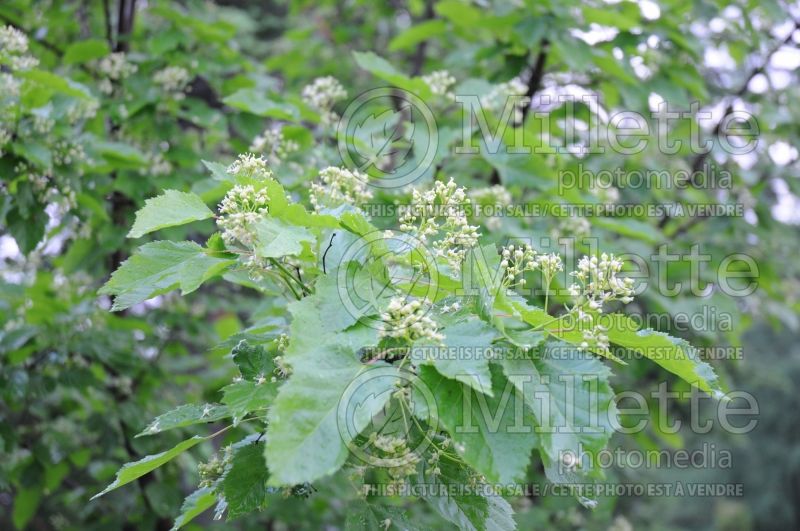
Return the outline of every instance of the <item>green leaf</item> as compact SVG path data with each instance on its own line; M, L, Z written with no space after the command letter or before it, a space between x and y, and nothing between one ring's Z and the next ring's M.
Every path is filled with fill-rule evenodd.
M108 55L110 51L108 44L105 40L97 39L89 39L70 44L64 51L63 61L67 64L82 64Z
M426 528L417 525L412 521L408 519L407 515L400 508L392 507L385 505L358 500L349 503L347 513L344 530L347 531L370 531L383 530L387 529L385 523L387 520L391 522L391 529L401 529L407 531L422 530Z
M249 443L239 449L234 455L231 467L227 472L222 480L222 488L228 507L228 520L263 508L266 504L268 491L267 482L269 475L264 456L263 443Z
M304 227L290 224L274 217L267 217L252 225L256 235L254 250L259 257L268 258L275 258L300 254L303 249L303 242L312 243L316 240L314 235Z
M334 331L321 327L321 322L337 314L321 314L316 302L320 301L318 294L288 306L292 315L291 340L283 358L292 366L292 374L282 386L270 410L265 454L271 473L270 483L274 485L290 485L314 480L337 471L347 459L348 445L356 434L341 428L337 414L341 403L346 406L352 399L364 404L353 424L356 432L364 429L371 419L371 415L380 410L389 400L397 371L382 364L366 365L360 362L356 352L359 348L376 345L377 331L362 325L352 326L346 330ZM337 313L345 313L336 293L327 292L326 297L337 297L325 303L327 308L337 308L335 301L339 301ZM359 375L362 385L350 387L351 382Z
M424 99L431 96L430 89L426 83L420 79L416 78L410 78L400 72L385 59L372 52L352 52L358 66L379 78L401 89L407 90Z
M22 488L15 493L13 500L12 520L14 525L17 529L24 529L36 512L41 500L42 492L42 488Z
M183 441L171 449L157 454L149 455L138 461L125 464L117 473L116 479L102 491L91 498L93 500L113 490L131 482L165 464L180 454L207 439L206 437L195 436L190 439Z
M610 370L592 355L564 342L549 340L533 360L509 356L503 358L502 365L508 380L514 384L537 420L537 433L547 476L551 481L563 483L577 483L583 475L597 478L602 477L602 470L590 468L600 451L605 448L613 432L613 425L609 419L617 416L613 391L608 382ZM561 461L567 452L575 457L584 456L574 473L568 473L568 467L561 466Z
M269 377L273 372L275 367L270 354L263 346L250 344L246 340L242 340L231 350L231 355L241 374L243 379L254 381L261 377Z
M160 433L172 429L198 424L216 421L231 416L227 407L217 404L185 404L174 409L155 418L143 431L135 436L138 437Z
M156 241L141 246L133 256L121 264L120 268L112 274L111 279L99 290L100 294L115 295L112 311L121 310L160 294L165 293L179 287L184 295L193 292L205 281L221 272L236 261L231 259L211 257L200 245L193 242Z
M267 380L260 384L256 382L244 380L233 383L222 388L223 395L222 403L226 405L234 419L234 425L237 425L249 412L260 411L264 413L267 408L274 400L277 392L277 382L271 382L268 375Z
M17 76L56 92L62 93L74 97L84 99L92 99L91 95L86 87L47 71L35 69L19 71L14 74Z
M185 498L181 508L181 513L175 521L170 531L176 531L183 527L199 515L213 506L217 499L214 489L209 487L205 487L197 490Z
M418 44L431 38L445 33L447 29L447 25L444 20L436 19L426 21L409 28L394 37L389 43L388 50L393 52L410 49Z
M214 216L213 212L207 207L200 197L192 193L188 193L175 190L166 190L162 195L146 200L144 207L136 212L136 219L133 226L128 234L128 238L137 238L154 231L168 227L182 225L195 221L207 219Z
M496 330L474 316L447 327L441 331L445 336L443 347L431 346L422 346L413 348L411 355L416 359L422 360L429 358L427 362L433 366L442 375L461 382L482 393L492 395L492 380L489 368L489 359L487 355L490 351L492 341L499 334Z
M297 108L290 104L276 101L265 96L263 89L245 88L237 91L223 99L224 103L232 107L254 114L258 116L290 121L296 121L299 117L299 112Z
M411 479L414 483L433 486L428 492L435 492L436 495L426 494L423 498L438 514L462 530L471 531L512 531L517 528L513 518L513 510L506 500L498 496L483 496L465 489L474 479L474 473L462 464L449 459L442 459L438 464L441 474L427 478L422 471Z
M666 334L649 329L639 330L634 320L622 314L611 314L603 316L600 323L608 328L607 334L611 343L624 347L647 357L690 384L696 386L717 398L723 398L724 392L712 367L706 362L701 360L696 349L683 339L672 337Z
M504 378L501 368L491 365L493 396L484 395L461 383L443 376L429 366L420 367L420 379L433 393L436 398L435 412L425 406L416 412L423 419L435 417L461 447L459 452L465 462L482 474L491 482L510 484L524 479L526 469L530 461L530 454L538 442L534 431L535 419L530 411L523 406L521 397L513 385ZM426 404L421 397L414 403Z

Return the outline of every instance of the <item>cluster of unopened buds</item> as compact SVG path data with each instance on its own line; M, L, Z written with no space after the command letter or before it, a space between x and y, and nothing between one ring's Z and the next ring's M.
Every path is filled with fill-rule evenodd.
M335 122L338 117L332 110L335 103L347 97L347 93L342 84L335 78L330 76L316 78L311 84L305 86L302 91L302 99L306 104L320 112L320 116L323 124L330 124Z
M445 336L438 332L437 324L426 313L426 309L419 299L408 300L401 296L391 298L386 312L380 315L384 325L380 332L381 337L401 338L410 342L425 340L440 344Z
M553 254L539 254L528 244L516 246L512 244L503 248L501 252L502 259L500 265L504 272L504 285L511 286L518 284L523 287L527 282L523 277L525 272L539 270L543 278L543 283L547 288L557 272L564 271L560 256Z
M633 300L634 291L632 278L623 278L618 276L622 269L624 263L612 254L603 253L599 256L583 256L578 263L578 270L571 274L579 281L570 286L569 291L579 304L585 302L591 310L602 312L603 304L615 300L619 300L626 304Z
M257 156L251 153L245 153L238 156L237 160L227 167L228 174L243 178L250 178L258 180L263 180L272 177L272 172L268 167L266 159L262 156Z
M180 100L185 97L184 92L190 80L190 74L187 69L179 66L169 66L155 73L152 80L158 85L175 100Z
M455 77L451 75L449 71L445 70L438 70L422 76L422 80L427 84L433 94L437 96L445 96L447 99L454 100L455 96L449 89L456 83Z
M226 446L223 451L223 456L214 455L207 463L202 463L198 464L198 471L201 479L199 488L210 487L221 477L232 460L233 454L233 450L231 446Z
M399 221L401 230L408 232L425 242L430 238L441 236L432 243L438 256L446 258L452 271L458 274L468 251L477 244L479 235L477 226L469 225L467 215L469 204L465 189L458 186L451 177L446 184L440 181L435 181L433 189L422 192L416 189L412 190L411 204L402 211Z
M317 212L327 208L335 208L342 205L358 206L371 199L373 194L366 184L368 179L366 175L356 170L352 171L342 167L327 167L319 172L319 181L311 183L310 194L310 201Z
M265 189L256 189L251 185L235 185L226 195L219 206L219 216L216 221L222 232L223 240L229 244L239 242L246 246L252 245L254 237L251 226L268 214L269 197Z
M295 141L290 139L286 139L282 131L273 129L266 129L262 134L255 137L250 147L250 151L257 153L268 153L273 164L280 164L280 161L292 153L299 150L299 144Z

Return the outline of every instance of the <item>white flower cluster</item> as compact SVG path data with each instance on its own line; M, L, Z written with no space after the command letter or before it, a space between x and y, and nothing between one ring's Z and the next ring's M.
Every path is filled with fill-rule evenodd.
M267 129L262 134L255 137L250 147L250 151L256 153L269 153L271 161L275 164L280 164L280 161L290 154L299 150L299 145L296 141L286 139L281 130Z
M367 182L368 176L356 170L352 171L339 167L328 167L319 172L320 182L311 183L310 194L310 201L317 212L325 208L334 208L344 204L358 206L373 197L372 191L368 189Z
M411 342L423 339L438 343L444 339L444 335L438 332L438 328L435 321L428 317L421 301L416 299L408 301L403 296L396 296L391 299L386 312L380 315L384 325L380 332L380 336L404 339Z
M578 263L578 271L572 273L579 283L572 284L569 291L572 296L584 299L592 310L602 311L602 305L607 302L618 299L627 304L633 300L634 290L632 286L635 281L631 278L623 278L616 276L622 271L623 263L612 254L602 253L599 258L595 256L583 256Z
M552 232L553 238L564 237L584 238L590 235L591 228L591 224L586 218L578 216L570 217L559 218L558 225Z
M306 104L320 112L322 123L327 125L335 122L339 118L332 110L334 104L339 101L347 97L347 92L339 81L335 78L330 76L316 78L311 84L305 86L302 91L302 98Z
M0 73L0 98L19 98L21 82L11 74L7 73Z
M524 96L527 92L527 86L517 77L508 81L497 85L487 94L480 98L480 102L483 109L493 112L502 111L507 104L508 98L513 97ZM515 105L515 121L521 120L521 109L519 105Z
M447 184L437 181L433 189L422 192L416 189L412 190L411 204L402 213L399 220L401 230L409 232L423 241L442 235L444 236L432 242L438 256L445 257L454 273L458 273L469 249L478 243L478 227L469 225L466 213L468 204L467 196L464 187L459 187L451 177Z
M594 186L590 188L590 192L603 204L612 204L616 203L619 199L619 191L616 187L612 186Z
M512 195L504 186L499 184L494 186L475 189L470 191L469 196L473 202L481 206L490 206L498 209L509 206L512 201ZM488 230L493 232L501 229L501 217L494 215L487 215L484 224ZM479 209L478 213L483 212Z
M408 476L416 473L417 465L421 460L420 456L408 448L406 439L400 437L383 435L377 435L374 431L370 436L369 440L375 447L386 455L382 458L393 466L387 467L387 472L393 481L397 482Z
M152 80L158 85L175 100L182 100L185 96L184 91L190 80L190 74L188 70L179 66L169 66L155 73Z
M114 52L94 63L95 68L106 77L99 84L100 91L107 95L113 93L113 82L121 81L137 71L138 67L127 60L127 55L123 52Z
M14 70L25 70L33 68L38 65L38 60L27 54L28 50L28 39L26 35L12 26L7 25L0 28L0 64L4 64Z
M237 241L246 246L252 245L254 236L250 225L267 215L269 198L265 189L255 190L252 185L235 185L226 195L219 206L219 216L217 220L218 226L223 230L222 237L227 244L233 244Z
M603 253L599 256L583 256L578 263L578 270L571 274L579 281L569 286L569 293L574 298L580 324L593 324L592 314L585 312L583 308L587 307L595 314L602 313L604 304L616 300L627 304L633 300L634 291L632 278L622 278L617 275L622 271L623 263L612 254ZM583 331L583 341L580 347L585 348L593 347L605 352L609 352L609 341L606 328L598 324Z
M438 70L426 75L422 76L422 80L427 84L433 94L437 96L444 96L450 100L454 100L455 96L450 92L450 88L456 83L455 77L451 75L449 71L445 70Z
M526 280L522 277L526 271L540 271L544 280L543 284L547 288L557 272L564 271L560 256L553 254L539 254L528 244L517 246L512 244L503 248L501 252L502 260L500 265L504 272L503 282L507 286L519 285L524 287Z
M96 114L99 108L99 102L94 99L82 99L77 101L67 109L66 117L69 123L73 125L83 120L87 120L93 118Z
M272 172L267 165L267 161L261 156L256 156L250 152L245 154L240 154L236 160L226 170L228 174L244 178L252 178L262 180L272 177Z

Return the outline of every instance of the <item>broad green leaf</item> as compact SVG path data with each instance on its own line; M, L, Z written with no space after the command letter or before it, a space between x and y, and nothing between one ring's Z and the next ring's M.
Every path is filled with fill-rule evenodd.
M186 525L198 516L213 506L217 499L213 489L209 487L205 487L197 490L185 498L181 508L181 514L175 520L171 531L176 531Z
M217 404L185 404L174 409L157 417L141 432L136 437L155 434L172 429L210 422L216 421L231 416L227 407Z
M14 526L18 529L25 529L31 518L35 515L41 501L42 489L35 487L33 488L22 488L17 491L13 498L13 507L11 516Z
M418 44L431 38L445 33L447 29L447 25L444 20L436 19L434 20L429 20L413 26L396 35L389 43L388 48L390 52L405 50L412 48Z
M422 471L416 476L412 476L411 482L428 486L431 490L423 498L438 514L462 530L469 531L513 531L517 528L513 518L513 509L501 496L485 496L465 489L474 479L474 473L462 464L448 459L443 459L438 463L441 473L435 476L430 475L426 476Z
M245 340L241 340L231 351L231 355L241 374L243 379L253 381L263 377L269 378L272 374L275 367L271 355L263 346L251 344Z
M612 417L615 421L617 413L613 391L608 382L611 370L591 355L563 342L550 340L531 359L509 356L503 358L501 363L508 380L513 383L536 418L540 449L548 478L555 482L579 482L579 476L602 477L602 470L590 468L598 463L589 458L596 457L605 446L613 433ZM579 466L572 472L561 463L567 452L576 458L583 457Z
M331 344L326 337L326 345L320 344L315 352L306 354L311 360L293 360L293 372L287 382L281 386L278 396L270 410L267 435L266 456L271 473L270 483L275 486L310 482L335 472L343 465L348 455L348 446L356 435L367 426L373 415L382 409L395 390L396 377L386 376L385 365L368 366L359 362L353 349L340 344ZM354 434L340 419L340 410L347 407L353 401L359 413L353 420ZM361 385L350 387L350 383L359 376ZM369 373L377 370L381 373Z
M313 243L315 239L314 235L302 226L293 225L273 217L267 217L260 220L252 226L256 236L254 250L259 257L268 258L276 258L301 254L303 248L303 243Z
M120 310L179 287L184 295L196 290L203 282L220 273L235 262L235 260L210 256L203 247L193 242L156 241L141 246L135 254L123 263L118 270L113 273L110 280L99 290L100 294L115 295L112 311Z
M428 408L422 408L416 413L423 418L434 416L451 435L464 461L486 477L488 481L509 484L523 480L533 450L537 443L537 437L534 431L535 419L530 411L524 406L523 399L512 384L505 378L500 368L492 365L492 378L493 396L484 395L461 383L443 376L429 366L420 367L420 379L432 392L436 399L435 412ZM426 404L425 400L419 399L415 403Z
M368 365L361 363L356 353L359 348L376 345L377 331L368 327L359 325L338 331L322 328L321 323L337 314L322 313L316 303L322 299L316 294L289 306L292 315L291 340L284 356L293 371L288 381L283 384L270 410L265 454L271 473L270 483L274 485L288 485L311 481L332 473L340 468L347 458L348 445L357 433L342 428L338 416L340 402L346 407L350 400L359 400L358 405L364 404L353 424L355 432L363 430L371 419L370 413L378 412L388 401L393 390L394 370L380 364ZM329 292L323 297L335 297L328 307L334 308L339 295ZM351 388L350 384L358 375L362 384ZM364 400L372 394L372 400Z
M168 227L182 225L195 221L207 219L215 215L196 194L167 189L162 195L146 200L144 207L137 211L135 223L128 234L128 238L137 238L154 231Z
M607 334L611 343L630 349L649 358L667 370L675 374L688 383L696 386L717 398L722 398L724 393L717 376L711 366L706 362L701 360L696 349L685 340L673 337L666 334L649 329L639 330L634 320L622 314L611 314L603 317L600 323L609 328Z
M263 90L252 88L246 88L239 90L223 99L224 103L232 107L254 114L258 116L290 121L298 120L299 112L292 104L279 102L269 98Z
M88 39L70 44L64 51L63 61L67 64L82 64L108 55L110 51L108 44L105 40L97 39Z
M262 509L266 504L268 491L267 482L269 475L264 456L263 443L248 443L237 450L233 458L231 468L226 473L222 480L222 491L228 506L228 518L230 519Z
M138 461L125 464L117 473L115 480L102 491L91 498L93 500L113 490L131 482L165 464L180 454L207 439L206 437L195 436L190 439L183 441L171 449L157 454L149 455Z
M440 330L444 335L443 346L417 346L412 349L411 356L419 362L426 362L433 366L442 375L461 382L482 393L492 395L492 380L489 368L489 358L493 339L498 336L498 332L486 323L474 317L471 317Z
M74 97L84 99L92 99L90 92L85 87L51 72L35 69L32 70L18 71L15 75L47 88L55 92L59 92Z
M358 66L379 78L397 87L408 91L424 99L430 96L430 89L426 83L420 79L416 78L410 78L399 71L385 59L372 52L352 52Z
M221 401L228 409L231 415L234 419L234 425L238 424L248 413L255 412L265 413L267 408L273 401L277 392L277 382L272 382L269 375L263 383L259 383L252 381L243 380L233 383L222 388L223 397Z
M348 503L347 513L344 530L347 531L367 531L384 530L388 527L384 524L387 520L392 523L390 529L396 528L406 531L421 531L426 528L417 525L399 508L377 503L372 503L365 501L358 500Z

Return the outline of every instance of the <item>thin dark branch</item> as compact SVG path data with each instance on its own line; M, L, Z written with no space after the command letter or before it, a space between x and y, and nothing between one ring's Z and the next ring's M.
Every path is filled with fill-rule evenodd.
M422 71L425 62L426 52L429 40L425 39L418 44L413 57L411 71L412 76L418 76ZM421 21L427 21L435 18L435 14L432 0L426 0L424 13Z

